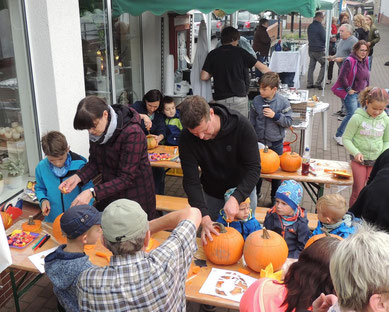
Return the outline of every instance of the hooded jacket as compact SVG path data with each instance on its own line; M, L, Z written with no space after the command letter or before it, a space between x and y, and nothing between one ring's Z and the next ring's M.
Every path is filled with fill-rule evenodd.
M292 110L288 100L277 92L271 101L265 100L259 95L255 97L252 103L250 111L250 121L254 128L257 136L258 141L266 145L270 142L277 142L284 139L285 135L285 128L289 128L292 123ZM271 109L275 112L275 116L272 118L265 117L263 113L263 104L269 104Z
M371 117L366 111L366 109L358 108L348 123L345 131L342 137L344 145L350 154L355 157L358 153L362 153L365 160L376 160L382 152L386 150L389 146L389 118L385 111L375 118Z
M171 118L165 116L166 132L166 145L177 146L179 143L179 139L181 132L183 128L179 118L179 113L177 110L175 116Z
M331 234L337 235L343 238L346 238L350 235L354 233L356 229L355 226L356 223L360 223L360 219L359 218L355 218L354 214L350 212L347 212L345 216L343 218L343 222L338 227L334 229L329 232ZM316 228L312 233L310 236L311 237L315 235L322 234L325 232L322 230L323 226L322 224L319 220Z
M148 215L149 220L155 218L156 214L156 201L154 183L150 163L148 157L146 138L141 126L141 122L139 114L133 109L119 104L111 105L117 115L117 126L113 134L105 144L90 141L90 154L88 163L77 173L83 183L88 181L99 174L102 176L102 182L94 187L97 201L96 208L102 211L110 203L118 199L123 198L133 200L139 203L143 209Z
M373 48L380 40L380 35L379 31L373 23L370 28L369 34L368 35L368 39L367 41L371 43L370 48L369 56L371 56L373 53Z
M207 207L204 198L203 191L209 195L220 199L224 199L224 195L227 190L236 186L236 189L232 195L236 198L239 204L247 198L253 190L258 181L260 173L260 160L255 132L248 119L236 111L229 109L222 105L217 104L209 105L214 111L216 115L220 117L220 130L214 139L208 140L203 140L195 136L186 129L182 130L179 147L181 163L184 175L183 182L184 189L188 197L189 204L194 207L198 207L201 211L203 216L209 215L208 209L212 209L212 207ZM199 166L201 169L201 176L199 176Z
M72 312L79 311L77 297L76 285L80 274L85 270L93 266L89 260L89 257L84 253L72 253L64 251L65 245L60 245L56 250L45 257L45 271L53 285L53 290L59 301L67 312Z

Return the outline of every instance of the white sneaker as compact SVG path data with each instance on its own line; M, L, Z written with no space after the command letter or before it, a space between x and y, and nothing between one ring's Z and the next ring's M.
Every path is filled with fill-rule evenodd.
M335 136L333 137L335 141L336 141L338 145L343 146L343 144L342 137L339 137Z

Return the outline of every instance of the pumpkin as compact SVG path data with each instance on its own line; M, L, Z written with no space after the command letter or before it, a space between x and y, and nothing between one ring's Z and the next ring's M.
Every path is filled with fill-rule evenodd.
M33 217L34 216L29 216L29 221L22 224L22 228L24 231L31 232L38 232L38 234L41 230L41 225L42 221L38 220L34 220Z
M261 173L269 174L274 172L277 171L280 165L280 159L278 154L272 150L265 146L265 148L260 150L261 169Z
M304 248L306 248L313 244L316 241L322 238L330 236L336 238L340 240L343 240L343 238L337 235L325 232L324 233L318 234L311 237L307 242Z
M209 241L203 247L206 257L212 262L216 264L225 265L230 265L234 264L241 258L243 250L244 244L244 240L242 235L235 229L231 227L226 227L220 223L213 223L219 233L218 237L217 235L211 234L214 241Z
M65 244L67 243L67 239L65 235L63 235L60 224L60 220L63 214L63 213L59 215L58 215L56 219L54 221L52 225L53 229L53 235L59 244Z
M155 149L153 148L157 147L157 142L155 136L151 135L147 135L146 137L147 141L147 147L148 151L150 149Z
M289 172L296 172L300 167L302 163L302 158L298 153L292 152L284 152L280 157L280 165L282 170Z
M254 271L259 272L264 269L271 263L275 272L280 270L287 258L288 254L288 247L282 236L275 232L264 228L250 234L246 239L243 253L246 264Z
M5 229L7 229L13 224L13 220L11 216L11 215L6 212L0 211L2 212L0 212L3 224Z
M152 238L151 237L148 243L148 245L145 249L146 252L149 252L153 250L159 246L161 244L158 241Z

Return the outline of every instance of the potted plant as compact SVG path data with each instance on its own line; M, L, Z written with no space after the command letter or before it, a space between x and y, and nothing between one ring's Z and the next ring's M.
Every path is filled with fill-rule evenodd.
M2 169L7 171L8 173L7 183L10 188L13 189L19 188L21 187L23 183L22 176L24 172L24 166L21 160L19 159L15 160L13 159L9 159L5 161L4 161L2 165Z

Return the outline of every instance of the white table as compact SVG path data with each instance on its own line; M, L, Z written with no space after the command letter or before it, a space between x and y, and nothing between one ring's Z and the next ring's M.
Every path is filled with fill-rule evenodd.
M298 89L300 86L300 75L304 75L307 71L308 67L308 46L309 45L305 44L300 47L298 51L274 51L271 56L270 60L269 67L273 72L281 73L282 72L295 72L294 81L294 87Z

